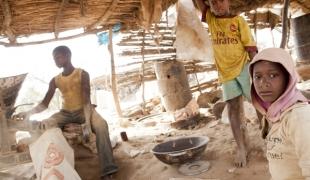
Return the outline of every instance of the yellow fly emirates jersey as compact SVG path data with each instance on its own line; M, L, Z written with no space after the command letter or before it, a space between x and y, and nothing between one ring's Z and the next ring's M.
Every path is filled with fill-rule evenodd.
M213 45L215 60L216 65L219 73L219 79L222 83L233 79L239 75L243 68L245 64L249 59L248 54L246 50L247 48L256 50L256 45L252 37L251 32L249 27L243 18L239 16L225 17L215 17L208 9L206 16L206 18L209 28Z

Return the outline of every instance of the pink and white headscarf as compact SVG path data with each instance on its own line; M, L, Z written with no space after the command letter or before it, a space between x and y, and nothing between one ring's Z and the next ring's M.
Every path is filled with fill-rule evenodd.
M256 55L251 62L249 68L251 79L253 78L253 65L258 61L262 60L279 63L286 69L290 76L287 88L283 94L274 102L271 104L264 102L257 94L254 87L254 85L252 82L251 88L251 92L252 102L255 108L263 115L265 115L268 120L272 122L276 122L280 120L281 113L294 104L298 102L308 102L307 98L303 96L301 92L295 87L299 79L299 77L295 69L295 66L292 58L289 53L287 53L284 49L278 48L269 48L263 50Z

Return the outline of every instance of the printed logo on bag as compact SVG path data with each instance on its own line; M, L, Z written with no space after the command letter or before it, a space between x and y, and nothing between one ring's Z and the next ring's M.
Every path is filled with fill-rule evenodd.
M63 162L64 158L64 155L54 143L51 143L48 148L47 153L45 160L44 168L51 168L52 166L56 166Z

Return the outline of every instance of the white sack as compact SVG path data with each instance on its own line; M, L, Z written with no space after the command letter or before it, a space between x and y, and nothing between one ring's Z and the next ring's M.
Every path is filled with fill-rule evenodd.
M71 148L62 134L62 131L58 128L49 129L41 135L39 139L30 145L29 150L30 148L30 154L35 168L36 176L37 174L37 179L42 180L54 180L58 179L71 180L82 180L77 173L74 168L74 152L72 148Z
M178 0L178 6L177 10L178 14L177 21L176 40L174 44L176 51L177 59L188 60L199 60L206 61L212 63L214 62L213 58L213 54L212 45L208 32L204 27L196 13L196 10L191 0Z

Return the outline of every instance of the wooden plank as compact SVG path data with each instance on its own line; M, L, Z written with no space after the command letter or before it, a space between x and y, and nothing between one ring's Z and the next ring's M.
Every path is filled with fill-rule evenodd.
M174 53L176 52L176 49L172 48L168 48L170 49L146 49L144 50L145 54L159 54ZM133 51L127 50L129 51L124 51L120 54L123 56L141 55L139 54L141 54L141 50Z

